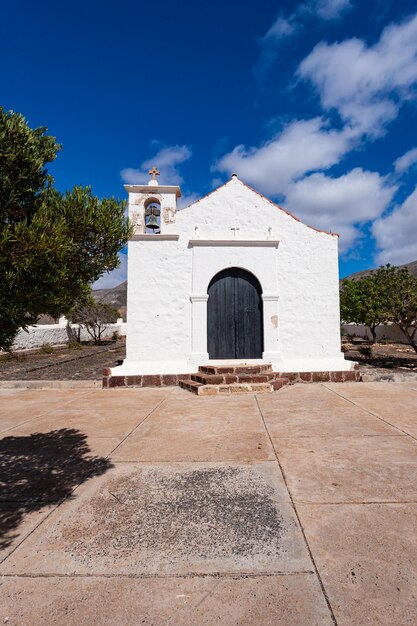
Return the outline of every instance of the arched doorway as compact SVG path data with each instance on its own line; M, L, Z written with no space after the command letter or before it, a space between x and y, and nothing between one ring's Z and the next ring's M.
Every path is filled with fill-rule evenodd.
M211 281L208 288L207 319L207 345L210 359L257 359L262 358L263 346L263 310L261 294L262 290L259 282L254 275L240 268L231 268L219 272Z

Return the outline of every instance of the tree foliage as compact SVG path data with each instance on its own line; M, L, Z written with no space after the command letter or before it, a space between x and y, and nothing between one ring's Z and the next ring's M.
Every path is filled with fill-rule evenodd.
M118 266L118 252L130 236L131 228L125 215L125 203L113 198L98 199L89 188L76 187L62 194L55 188L53 178L48 174L46 165L54 160L60 148L53 137L46 135L46 128L30 129L22 115L0 109L0 349L10 349L18 330L36 322L40 314L48 313L54 317L69 313L76 303L85 301L91 290L90 285L104 273Z
M54 161L57 153L60 149L60 145L56 143L55 138L45 134L47 127L40 127L36 129L30 129L24 117L17 113L7 112L0 106L0 224L17 223L26 218L30 222L37 209L37 200L47 192L53 182L51 177L47 174L46 164Z
M407 268L400 268L388 265L378 269L375 273L375 280L379 285L382 292L388 314L387 321L391 322L398 326L407 338L410 344L417 353L417 278L410 274Z
M408 268L400 268L393 266L387 265L380 268L371 274L356 281L350 280L343 281L340 297L341 311L341 318L347 322L353 322L366 325L371 331L374 342L376 338L376 329L379 324L392 323L398 326L406 336L411 346L417 351L417 279L409 273Z
M376 340L376 330L377 326L385 322L387 318L387 313L383 295L379 285L372 274L356 281L352 280L343 280L340 296L341 316L342 320L363 324L369 328L374 343Z
M74 323L78 324L86 329L87 332L92 338L96 344L101 343L102 337L108 326L108 325L116 322L118 318L118 310L110 305L103 303L98 303L93 300L89 300L86 304L76 307L69 315L69 319Z

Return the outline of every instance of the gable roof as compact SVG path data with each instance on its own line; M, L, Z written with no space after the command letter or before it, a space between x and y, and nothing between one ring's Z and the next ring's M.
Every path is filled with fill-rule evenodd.
M322 230L304 223L298 218L293 214L279 205L250 186L238 178L236 174L233 174L230 180L209 192L197 200L193 202L189 205L180 210L182 211L190 208L194 205L220 190L222 188L228 185L235 180L270 204L284 213L296 221L313 230L317 232L323 233L329 235L339 237L339 234L324 230Z

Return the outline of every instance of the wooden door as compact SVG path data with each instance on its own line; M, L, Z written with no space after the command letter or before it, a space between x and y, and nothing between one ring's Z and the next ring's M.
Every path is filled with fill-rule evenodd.
M223 271L216 275L210 283L208 290L207 318L208 340L208 351L210 359L255 359L262 358L263 346L263 311L260 285L255 276L244 270L237 268L232 268Z

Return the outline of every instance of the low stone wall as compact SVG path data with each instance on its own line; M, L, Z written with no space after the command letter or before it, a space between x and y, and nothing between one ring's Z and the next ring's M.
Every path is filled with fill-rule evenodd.
M13 351L33 349L39 348L46 344L53 346L62 345L68 343L68 337L65 319L65 323L61 322L57 324L29 326L27 331L21 329L19 332L13 345ZM114 332L118 332L120 336L126 336L126 324L121 320L119 323L108 325L105 334L102 338L111 338ZM83 327L80 335L81 341L90 341L91 337ZM77 331L79 326L75 324L71 326Z

